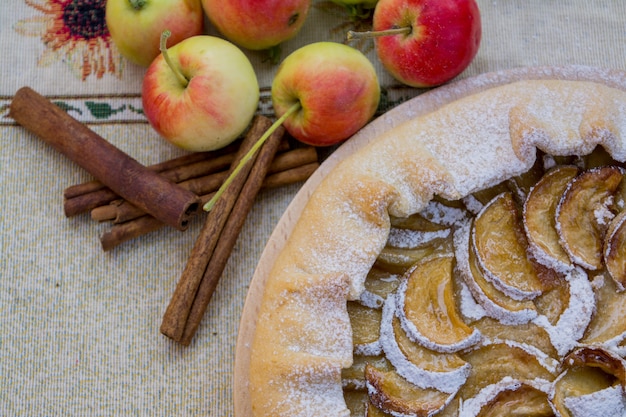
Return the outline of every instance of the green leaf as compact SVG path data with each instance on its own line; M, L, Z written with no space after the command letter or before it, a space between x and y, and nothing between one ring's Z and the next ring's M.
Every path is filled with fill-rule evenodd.
M72 106L65 102L59 101L52 102L62 109L67 112L73 111L81 115L83 114L82 110L78 108Z
M106 119L117 113L124 111L126 109L126 105L123 105L117 109L113 108L110 104L106 103L99 103L88 101L84 103L88 109L93 116L98 119Z

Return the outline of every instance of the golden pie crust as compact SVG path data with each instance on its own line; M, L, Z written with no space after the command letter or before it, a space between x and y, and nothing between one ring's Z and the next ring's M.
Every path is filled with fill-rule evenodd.
M539 151L551 155L587 155L600 145L617 161L626 161L626 73L581 67L530 69L491 74L443 88L444 92L434 92L423 108L401 107L395 111L408 111L401 122L381 120L367 132L370 137L346 157L332 162L333 166L318 181L293 219L283 244L278 247L260 282L253 282L251 292L256 294L254 300L247 300L238 343L235 388L235 411L238 416L349 416L342 388L342 369L350 367L353 360L353 341L346 300L357 300L364 290L364 280L385 245L390 234L390 216L402 218L420 212L434 196L454 201L532 169Z

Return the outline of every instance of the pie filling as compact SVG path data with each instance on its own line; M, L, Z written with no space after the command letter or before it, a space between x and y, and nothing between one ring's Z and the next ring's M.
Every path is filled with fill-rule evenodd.
M344 397L353 416L555 416L626 415L626 168L600 148L585 157L556 157L540 154L534 167L526 173L455 202L434 198L422 212L407 218L392 218L388 241L365 281L365 291L359 300L347 302L353 332L354 364L342 373Z

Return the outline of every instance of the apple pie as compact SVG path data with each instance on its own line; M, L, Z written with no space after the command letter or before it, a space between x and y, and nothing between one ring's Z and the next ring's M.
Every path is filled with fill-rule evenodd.
M264 282L249 343L243 347L249 354L245 386L252 416L549 416L626 416L626 116L626 74L612 73L611 77L590 80L559 76L520 79L481 87L376 132L373 138L333 166L312 191L273 262Z

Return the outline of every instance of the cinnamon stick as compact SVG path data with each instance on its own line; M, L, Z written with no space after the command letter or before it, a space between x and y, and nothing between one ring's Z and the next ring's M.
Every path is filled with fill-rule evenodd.
M220 156L234 153L239 145L239 140L232 144L216 151L198 152L191 153L155 164L146 167L158 173L175 169L202 161L214 159ZM66 188L63 193L64 199L70 199L106 188L106 186L96 179L82 183L73 185Z
M185 323L193 301L194 296L213 253L216 247L228 218L256 158L256 154L235 178L228 190L207 215L202 229L195 243L187 263L165 313L160 329L163 334L177 341L182 337ZM252 126L245 138L232 165L231 171L235 169L239 162L248 152L257 141L272 124L270 120L263 116L256 116ZM280 135L273 135L272 143L276 142L276 147L281 140L283 132L281 128Z
M200 284L195 294L187 293L186 296L193 296L193 302L185 321L183 321L184 316L174 316L180 325L184 325L184 330L179 341L183 346L188 346L193 338L199 326L237 240L244 223L266 176L271 162L275 155L283 128L278 134L271 135L267 141L260 149L251 171L238 197L219 238L218 243L203 274Z
M119 199L118 195L102 184L98 180L73 186L64 191L64 212L67 217L74 216ZM163 177L173 182L179 182L200 175L225 169L228 167L234 158L234 153L215 156L203 152L204 158L208 157L211 159L184 158L190 162L178 166L174 166L163 170L155 169L152 166L148 168L158 173Z
M123 223L146 214L138 208L125 200L117 200L109 204L94 208L91 212L93 220L102 221L112 220L115 224ZM317 152L314 147L304 147L281 153L276 155L269 168L268 174L272 174L289 170L318 160ZM189 190L202 197L217 190L223 182L228 174L227 172L218 172L180 182L179 183L182 187ZM266 180L271 178L270 175Z
M120 199L112 201L109 205L104 205L94 208L91 212L92 219L99 221L111 220L115 223L122 223L146 214L142 209L125 200ZM217 190L228 175L228 172L220 172L208 175L206 177L196 178L178 183L182 187L192 192L197 195L205 194Z
M28 87L18 89L10 106L9 115L18 123L87 171L117 194L163 222L178 229L183 230L187 228L190 217L198 211L200 201L198 196L151 171L78 121L43 96Z
M159 163L148 167L171 181L178 183L182 181L227 169L233 160L240 141L220 150L192 154ZM67 217L71 217L111 203L115 203L120 197L98 181L91 181L69 187L64 190L64 212ZM289 146L288 141L282 141L280 150L287 150Z
M144 215L133 220L113 227L101 236L101 245L104 251L109 251L120 244L159 229L165 225L157 219L149 215Z
M123 243L156 230L164 226L161 222L148 215L144 215L122 223L117 223L101 236L101 242L103 250L107 251L112 249ZM319 167L319 162L307 164L270 175L266 177L261 188L266 189L288 185L304 181ZM213 192L205 195L201 196L201 204L207 203L214 194ZM105 209L110 206L104 206Z

